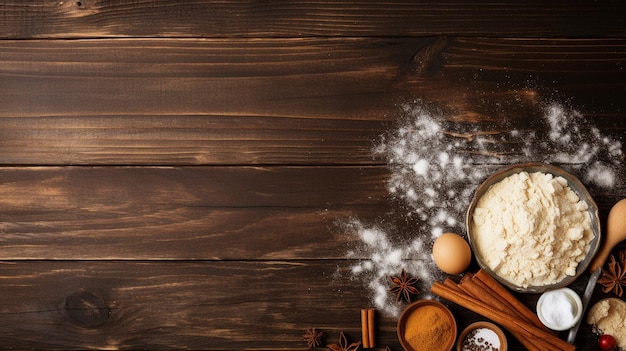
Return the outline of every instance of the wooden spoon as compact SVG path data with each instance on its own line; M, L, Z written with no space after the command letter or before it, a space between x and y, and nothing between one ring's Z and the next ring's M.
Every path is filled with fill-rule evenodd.
M583 315L592 296L597 280L601 274L602 268L607 258L612 250L617 244L626 239L626 199L622 199L613 206L610 211L607 220L606 231L606 235L600 249L596 254L589 266L589 271L592 272L586 288L582 296L583 310ZM570 343L574 343L578 329L583 318L581 318L575 326L571 328L567 340Z
M605 240L600 249L592 261L589 266L589 271L593 272L597 269L603 266L611 251L617 244L626 239L626 198L616 203L609 212L606 227L606 235Z

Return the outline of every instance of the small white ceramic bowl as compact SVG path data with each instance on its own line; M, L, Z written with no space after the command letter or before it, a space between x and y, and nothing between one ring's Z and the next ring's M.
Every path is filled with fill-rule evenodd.
M581 299L576 292L569 288L561 288L544 292L538 299L536 308L538 319L547 327L556 331L561 331L569 329L575 325L582 317L583 312L583 308ZM545 313L553 312L558 313L555 309L563 306L549 302L551 297L556 294L564 294L567 302L571 305L573 316L569 323L560 324L560 325L553 323L553 318L551 318L547 315Z

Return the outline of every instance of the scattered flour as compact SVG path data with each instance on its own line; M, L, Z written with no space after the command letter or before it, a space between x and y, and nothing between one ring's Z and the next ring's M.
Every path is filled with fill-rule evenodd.
M418 102L403 106L403 117L396 129L383 136L381 141L374 149L374 154L385 156L392 172L387 187L391 195L404 201L409 206L409 214L420 222L421 234L428 233L435 239L445 231L464 232L465 212L476 188L487 176L505 165L528 162L540 162L557 165L576 176L588 186L609 189L623 181L624 167L621 141L602 135L599 129L586 123L582 115L557 104L552 104L545 108L542 126L535 128L547 132L525 131L499 126L493 128L504 133L478 129L474 126L466 127L447 121L442 112L426 108Z
M360 259L350 267L350 272L353 277L362 279L367 285L372 294L372 302L378 310L389 316L399 316L401 309L401 304L395 301L395 296L389 292L391 286L390 276L398 276L403 268L409 276L420 279L417 287L420 292L420 298L427 298L430 287L438 276L435 272L435 267L430 254L430 249L426 247L426 240L418 236L410 242L394 244L390 239L390 234L378 226L367 226L356 218L344 225L347 232L351 233L360 239L360 243L352 247L347 256L352 259Z
M562 105L553 104L546 108L544 118L548 122L549 130L547 140L543 140L539 137L535 136L525 141L524 151L526 160L538 160L548 163L555 163L570 167L570 171L576 175L589 186L593 185L606 189L610 189L619 181L618 177L623 173L623 163L622 143L602 134L598 128L589 124L579 112L565 109Z
M384 154L392 171L388 186L390 194L405 201L411 208L410 214L418 219L424 232L430 233L433 239L442 234L445 228L451 229L458 228L462 225L464 211L473 193L475 185L479 183L488 175L488 171L474 166L468 156L460 150L467 150L468 140L452 136L444 130L442 115L433 113L418 105L414 106L406 106L402 109L406 117L396 131L385 137L383 142L373 151L377 154Z
M414 241L407 244L395 239L391 229L388 234L376 226L365 226L355 219L347 225L360 237L361 246L353 248L347 257L370 257L351 266L353 277L360 277L371 291L377 307L388 315L398 315L401 306L388 293L389 286L388 275L395 274L404 267L409 273L421 278L424 286L420 291L427 292L433 280L441 273L431 262L432 241L446 231L465 233L465 213L476 188L487 176L506 165L527 162L542 162L556 165L575 175L588 186L606 190L620 184L625 173L621 141L605 136L595 127L586 122L581 114L555 103L545 108L541 126L533 126L533 132L504 125L493 126L493 130L451 121L440 111L427 107L420 100L401 106L401 118L396 128L383 135L372 153L385 157L391 171L388 187L391 196L405 203L408 209L407 220L415 223Z

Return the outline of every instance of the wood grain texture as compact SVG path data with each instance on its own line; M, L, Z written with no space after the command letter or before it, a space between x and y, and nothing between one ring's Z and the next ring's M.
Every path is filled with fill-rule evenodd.
M315 326L326 331L329 342L334 343L340 330L357 337L360 330L358 306L368 306L369 302L361 287L343 275L345 261L185 262L31 262L3 262L1 266L0 323L3 333L0 343L1 349L29 349L35 345L40 349L183 349L220 350L247 349L270 350L302 349L307 347L302 337L307 328ZM394 319L380 318L381 343L398 344L393 338ZM82 313L82 322L100 314L98 307L108 316L99 327L89 327L75 319ZM83 311L77 311L74 304L67 305L78 295L99 301L100 305L83 304Z
M396 227L393 233L400 242L419 234L419 221L413 219L391 199L386 186L390 170L385 166L355 167L275 167L22 167L0 168L0 260L252 260L343 259L357 238L345 226L355 217L366 223L389 223ZM597 188L590 188L593 197L599 203L602 217L624 188L616 188L607 193ZM481 165L482 169L498 170L500 165Z
M355 238L343 234L340 223L356 215L373 220L391 209L386 193L385 183L389 171L384 167L271 167L267 168L221 167L164 168L154 167L100 167L96 168L74 167L9 168L0 170L0 259L121 259L125 260L264 259L344 258L348 244Z
M324 345L337 342L339 333L343 331L353 341L360 340L360 308L372 306L364 282L350 277L349 262L343 260L297 260L293 261L207 261L202 262L74 261L52 261L0 262L0 286L3 292L0 296L0 323L3 333L0 343L1 349L65 349L125 349L268 350L302 350L307 348L302 336L308 327L316 327L325 333ZM396 335L397 319L377 313L377 350L389 346L394 350L401 350ZM480 317L457 305L449 304L461 329ZM530 306L534 305L538 296L525 294L517 296ZM582 326L580 339L592 340L591 328ZM509 349L521 349L516 340L509 336ZM85 323L96 320L97 328ZM590 345L583 344L581 350L591 349ZM407 303L397 302L403 308Z
M496 170L512 161L521 143L505 138L513 130L545 134L539 120L553 101L580 112L583 120L626 147L626 70L626 27L622 24L626 7L621 1L533 1L517 2L403 1L326 1L71 0L0 1L0 330L0 349L89 349L304 350L303 334L308 327L318 327L328 335L323 345L336 342L342 330L355 342L360 338L360 309L373 305L367 283L350 275L350 265L370 257L346 257L358 240L344 223L353 218L394 230L394 240L410 240L421 230L402 203L390 195L387 189L392 164L371 150L405 117L404 109L423 103L443 112L449 143L473 137L478 128L486 134L484 152L499 159L475 159L475 166ZM611 205L626 195L626 182L609 189L589 188L604 220ZM378 349L399 350L394 317L377 316ZM482 317L450 303L460 329ZM589 326L583 325L576 350L595 350L595 339ZM538 296L526 294L519 297L532 309ZM509 351L524 349L510 337ZM608 296L597 288L592 301ZM584 290L585 281L577 280L572 288Z
M327 164L371 162L371 146L382 128L385 112L394 104L394 97L385 90L392 87L407 53L420 47L422 40L409 40L402 43L386 41L296 39L292 40L216 40L174 40L52 41L4 42L2 79L0 94L4 102L0 110L2 129L2 164L53 164L59 162L77 164L294 164ZM38 156L24 154L31 147ZM367 96L366 100L354 97Z
M0 43L0 159L1 164L168 165L248 164L312 165L381 163L372 157L371 149L386 130L402 117L402 105L420 99L438 105L457 123L487 122L482 127L495 132L526 125L541 117L547 104L553 101L565 101L609 135L619 137L625 133L624 110L626 43L623 39L589 40L486 39L482 38L354 39L252 39L221 40L173 39L134 39L4 41Z
M325 36L392 36L467 35L492 37L521 36L548 37L623 36L625 32L623 24L624 4L618 1L591 2L587 1L564 2L560 1L488 2L436 1L410 1L395 0L382 2L360 1L341 2L311 1L224 1L194 0L176 1L158 0L131 2L119 0L109 1L92 0L68 1L37 0L26 2L0 1L0 38L92 38L129 36L136 37L290 37Z

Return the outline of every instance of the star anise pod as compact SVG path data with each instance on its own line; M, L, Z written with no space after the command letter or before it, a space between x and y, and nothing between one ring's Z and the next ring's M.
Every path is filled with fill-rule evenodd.
M304 339L307 343L308 348L311 349L316 347L319 346L324 335L323 332L319 331L318 332L316 328L309 328L303 336Z
M415 295L419 293L417 289L414 285L418 282L418 278L407 278L407 275L404 269L402 269L400 276L390 276L391 281L395 285L389 291L395 294L397 303L403 297L407 302L411 303L411 295Z
M611 291L615 294L620 297L623 295L623 286L626 286L626 250L619 251L619 260L616 259L614 255L610 255L610 260L607 265L607 269L602 269L602 276L597 282L603 286L602 290L605 294Z
M331 351L356 351L359 347L361 344L360 340L359 342L351 343L348 347L348 342L344 333L342 331L340 334L339 342L340 343L336 344L327 345Z

